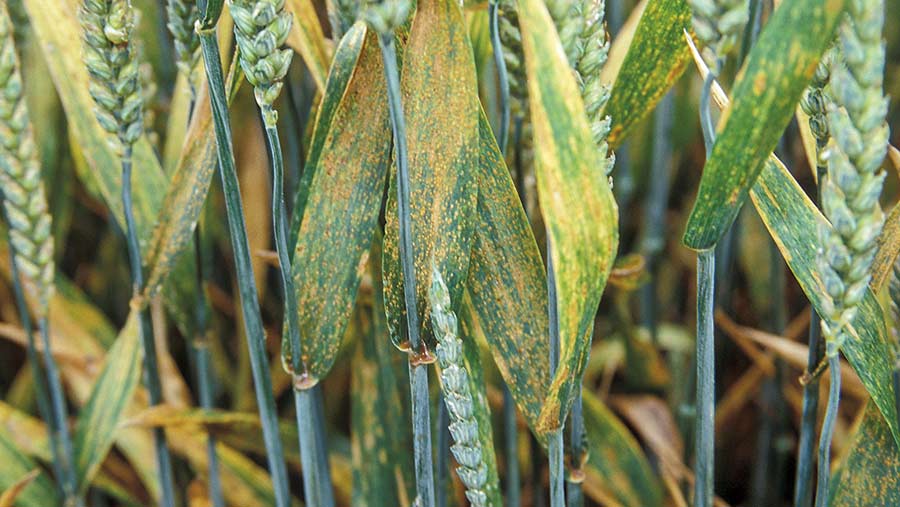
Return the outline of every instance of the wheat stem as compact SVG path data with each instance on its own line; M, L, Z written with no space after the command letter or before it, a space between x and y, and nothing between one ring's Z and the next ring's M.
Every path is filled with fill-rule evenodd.
M552 245L548 237L546 248L547 254L548 319L549 323L549 374L550 378L554 377L559 364L560 352L560 335L558 311L557 289L554 266L552 259ZM549 479L550 483L550 507L563 507L565 503L565 487L564 464L563 433L564 423L559 428L548 436Z
M253 273L239 184L235 167L226 95L218 45L214 26L204 28L198 22L197 29L200 40L205 70L209 82L211 107L213 115L219 167L225 198L227 218L236 267L241 306L251 363L251 369L263 433L269 471L272 477L276 507L289 507L291 503L283 452L278 427L278 422L265 342L266 338L259 309L258 294Z
M510 105L509 100L510 92L508 74L504 57L503 46L500 38L499 15L499 2L494 0L488 3L489 29L494 63L497 77L499 92L500 120L497 140L500 151L505 155L508 142L510 121Z
M829 401L827 405L820 438L819 454L818 455L819 463L816 493L815 507L826 507L828 503L828 487L830 475L830 457L831 443L838 414L838 403L834 400L839 400L841 387L840 370L840 359L833 341L826 344L830 376Z
M698 252L697 271L697 334L696 375L697 383L695 431L695 507L713 507L714 457L714 419L715 397L715 353L713 317L714 309L715 249L708 249Z
M387 3L378 5L393 14L381 15L370 8L369 23L378 30L388 94L389 110L395 146L397 173L397 195L399 231L399 253L402 271L408 336L411 352L409 366L413 425L414 461L419 507L432 507L435 502L427 370L426 365L414 358L420 354L423 344L420 337L416 298L416 281L413 255L409 189L408 156L405 121L400 93L399 73L393 33L393 29L400 24L396 20L405 18L405 12L402 16L395 11L405 11L404 7Z

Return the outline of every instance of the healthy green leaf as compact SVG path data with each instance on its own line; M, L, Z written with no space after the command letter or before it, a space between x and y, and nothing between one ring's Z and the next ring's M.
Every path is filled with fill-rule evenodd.
M732 94L733 100L722 116L718 135L710 156L705 165L697 198L686 228L684 242L688 247L699 250L712 248L729 228L785 128L793 115L795 106L814 72L821 55L833 39L832 35L843 10L845 0L795 0L783 4L772 14L737 78Z
M136 314L133 313L122 330L118 339L107 354L102 371L95 382L88 400L80 412L73 440L75 465L79 488L82 492L86 490L115 441L116 431L124 412L129 405L139 382L141 371L141 348L138 336Z
M326 96L325 100L340 100L316 165L303 216L293 260L293 275L297 295L302 357L311 381L318 381L328 373L335 359L352 313L377 224L384 190L386 173L390 164L390 129L381 57L376 35L357 22L342 41L338 54L347 51L359 54L352 77L342 97ZM291 358L283 358L287 365Z
M408 135L410 208L416 281L417 308L427 344L431 340L428 290L431 285L432 262L445 278L454 308L458 307L468 272L477 197L475 166L478 162L478 125L479 103L474 63L466 24L457 2L450 0L424 0L419 3L404 52L401 81L401 90ZM399 233L396 191L390 191L386 213L384 263L385 306L392 338L397 344L405 334L405 307L399 257Z
M878 507L892 505L900 505L900 453L889 428L876 408L869 404L865 411L865 415L855 434L849 451L830 482L829 507Z
M593 142L576 81L569 67L552 21L543 3L538 0L518 0L519 16L528 80L529 100L534 127L535 167L539 199L550 243L557 286L560 336L560 362L536 428L540 434L560 428L568 412L580 383L588 355L595 314L616 254L618 242L618 211L609 186L603 173L601 155Z
M690 59L690 53L683 43L684 29L691 29L691 12L685 0L655 0L648 3L639 21L621 68L616 76L605 112L613 122L608 139L611 146L618 146L654 108L656 104L683 74Z

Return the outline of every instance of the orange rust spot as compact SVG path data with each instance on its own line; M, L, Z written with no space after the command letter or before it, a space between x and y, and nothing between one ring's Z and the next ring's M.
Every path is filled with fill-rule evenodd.
M765 88L767 79L765 73L761 72L754 77L753 86L753 92L757 95L761 95Z

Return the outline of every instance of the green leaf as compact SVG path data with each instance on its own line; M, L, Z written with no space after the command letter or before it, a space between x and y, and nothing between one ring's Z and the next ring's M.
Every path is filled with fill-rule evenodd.
M570 409L588 357L594 317L616 254L618 243L618 211L602 167L601 155L593 141L577 84L567 62L554 26L544 4L539 0L518 0L519 15L528 81L529 100L534 128L535 167L538 195L550 243L552 260L556 277L560 340L560 361L537 425L537 432L544 433L558 429Z
M583 395L584 422L588 441L588 460L586 472L586 481L593 486L599 487L623 506L636 507L654 507L664 504L661 484L658 477L642 452L640 445L621 421L592 393L585 391Z
M891 505L900 505L900 453L888 427L881 415L870 403L866 409L864 417L855 434L848 453L835 473L830 484L830 507L879 507Z
M475 166L479 162L478 147L479 138L478 125L479 103L474 62L466 24L457 2L452 0L424 0L419 3L404 52L401 81L401 89L408 141L411 234L416 275L417 310L427 343L431 340L428 290L431 284L432 262L445 278L454 308L458 308L467 275L472 241L477 193ZM395 188L391 186L386 211L384 262L385 305L391 337L397 344L405 334L405 307L398 249L399 241L398 215Z
M475 312L468 317L478 321L494 359L528 425L534 429L550 380L547 366L549 358L549 337L547 281L541 257L532 230L487 120L482 112L479 128L481 136L480 162L478 166L479 193L477 207L477 219L467 287L469 298L465 301Z
M704 168L698 195L689 219L683 241L688 247L699 250L712 248L729 228L785 128L793 115L795 106L809 81L822 54L833 39L832 35L843 10L844 0L796 0L782 4L771 16L737 78L732 94L733 100L721 117L718 137Z
M819 227L831 227L783 165L775 157L770 157L750 194L752 201L758 212L804 292L817 311L822 312L822 304L827 293L818 276L816 267ZM900 444L900 429L894 404L892 381L892 352L888 341L882 309L871 288L860 305L858 313L849 327L849 337L842 350L886 420L896 441Z
M0 468L0 492L15 486L21 479L32 471L39 468L37 464L16 446L14 442L6 436L4 432L0 431L0 460L3 464ZM42 473L19 493L16 500L16 505L23 507L46 507L60 504L56 487L47 475Z
M356 23L342 41L339 53L346 51L360 54L351 80L342 96L326 96L325 100L340 100L332 120L331 127L317 159L293 259L293 276L297 294L302 356L311 380L318 381L328 373L335 359L350 319L378 220L390 158L391 140L384 78L379 47L375 33L367 31L363 23ZM290 358L283 358L284 364L290 364Z
M353 461L353 507L394 507L415 496L411 455L412 437L409 427L411 416L408 401L408 359L393 348L389 342L382 297L379 238L373 247L370 257L370 271L373 283L372 306L360 304L354 314L355 329L360 337L352 360L351 401L351 441Z
M74 458L78 484L81 491L85 491L114 443L118 426L126 409L130 404L140 378L141 368L141 349L137 326L137 315L132 313L116 342L107 353L102 370L94 384L87 402L80 412L75 430L73 444L75 454Z
M617 146L630 135L642 120L652 112L657 103L682 75L690 59L690 52L684 43L683 32L691 27L691 12L685 0L653 0L648 3L639 21L621 68L616 76L605 112L613 121L608 139L611 146Z

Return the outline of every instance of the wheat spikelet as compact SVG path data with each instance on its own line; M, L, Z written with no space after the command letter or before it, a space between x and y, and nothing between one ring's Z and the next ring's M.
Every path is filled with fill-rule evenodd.
M693 13L693 26L695 34L704 47L701 52L704 59L716 76L721 69L720 61L736 45L743 26L747 23L749 16L747 0L687 0Z
M10 225L9 236L16 255L15 261L23 275L30 294L38 303L36 313L39 318L46 315L50 299L54 290L53 238L51 232L51 218L49 214L31 125L23 92L23 86L13 39L13 27L4 3L0 8L0 110L0 181L5 212Z
M200 17L200 13L196 0L167 0L166 11L169 19L167 26L173 38L176 54L176 67L190 79L193 70L200 58L199 43L199 38L194 30L195 24Z
M430 300L432 311L432 320L438 344L435 351L441 369L440 376L444 399L450 418L449 429L454 441L451 450L460 466L456 470L460 479L466 487L466 496L473 507L482 507L488 505L488 498L484 489L487 482L487 467L484 461L478 428L478 422L474 415L474 402L469 386L469 377L463 362L462 342L458 336L458 325L456 316L451 308L449 292L439 271L434 267L430 295Z
M231 5L231 13L234 20L234 32L240 51L240 62L248 81L254 86L254 94L257 102L262 111L266 125L272 128L277 122L277 112L271 107L283 87L283 80L289 68L293 53L292 49L278 49L285 44L292 22L292 15L284 9L284 0L232 0Z
M84 61L90 76L89 91L96 104L94 112L101 127L110 134L110 145L119 156L124 156L143 133L143 103L139 67L131 37L134 25L134 11L129 0L84 0L79 14L83 30L84 48Z
M831 51L828 51L817 66L815 73L800 102L801 109L808 115L809 119L808 123L811 131L816 140L817 148L818 165L823 167L827 164L822 158L823 151L828 142L830 136L826 114L826 105L829 99L826 94L826 87L830 79Z
M407 19L412 9L412 3L408 0L383 0L379 2L369 2L366 6L363 16L367 24L378 33L382 35L390 34L402 25Z
M506 0L500 3L500 12L498 23L501 42L503 49L503 57L507 70L510 95L510 108L511 116L515 118L521 118L527 115L527 94L525 70L523 63L523 52L521 34L519 29L517 12L513 1Z
M832 62L830 76L831 101L827 104L828 130L833 139L824 155L829 167L821 187L823 212L834 228L822 227L819 233L821 247L818 261L820 274L828 296L823 305L823 332L827 340L829 357L836 355L847 337L846 327L855 317L858 305L864 296L871 277L871 266L877 247L875 239L881 232L885 217L878 202L886 173L879 168L886 154L889 130L885 120L888 103L883 94L883 78L885 50L881 37L884 19L884 3L880 0L850 1L847 17L840 27L838 50Z

